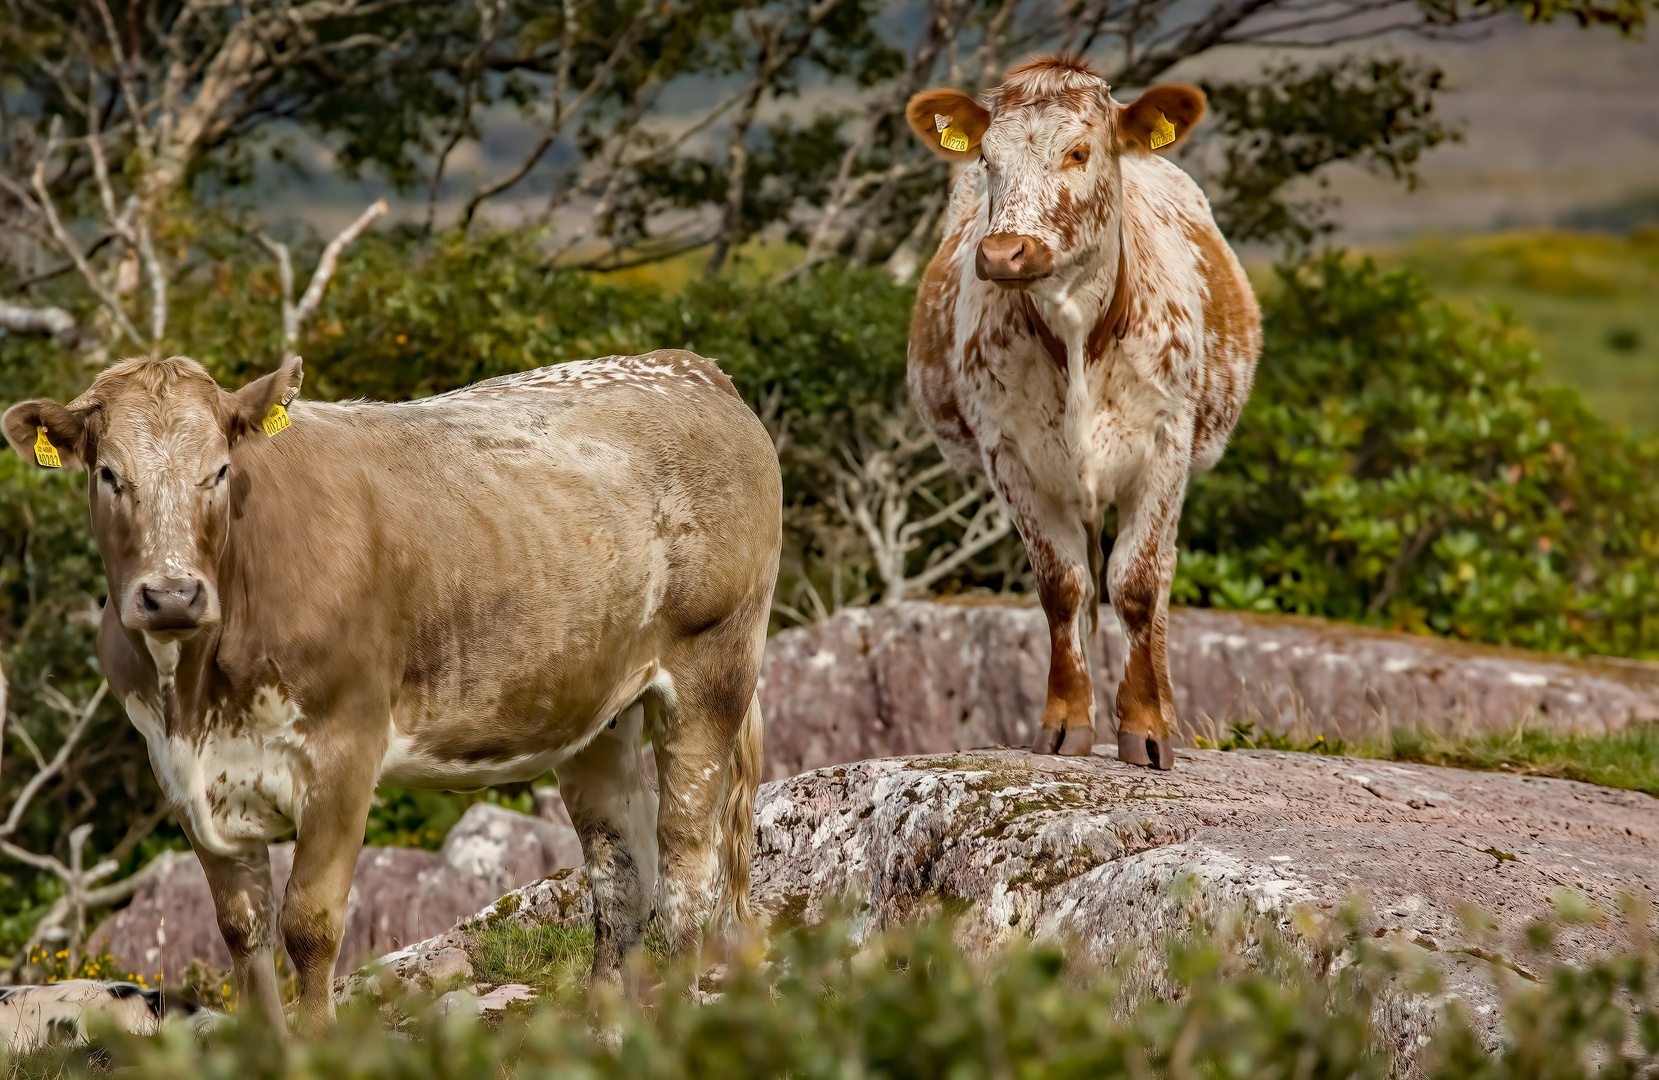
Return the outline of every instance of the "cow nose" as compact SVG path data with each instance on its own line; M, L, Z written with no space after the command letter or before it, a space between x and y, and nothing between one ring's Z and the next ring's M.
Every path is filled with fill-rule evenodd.
M976 259L976 273L981 280L1012 282L1031 281L1046 277L1053 272L1054 262L1052 250L1043 241L1028 235L1009 233L997 233L986 236L980 243Z
M207 590L199 578L161 578L141 582L138 589L138 615L145 630L185 630L198 628L206 604Z

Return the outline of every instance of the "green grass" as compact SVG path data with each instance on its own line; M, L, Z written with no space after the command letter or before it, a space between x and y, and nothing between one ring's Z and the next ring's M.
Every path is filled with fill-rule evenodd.
M501 920L478 931L469 950L476 980L493 984L520 983L532 987L541 1000L566 1000L580 989L592 964L594 937L591 925L560 925L526 926L510 920Z
M1563 778L1659 796L1659 724L1639 724L1610 735L1563 734L1534 727L1461 738L1407 730L1395 731L1387 753L1371 755L1409 762Z
M1200 749L1261 749L1320 753L1567 779L1659 796L1659 724L1640 723L1610 734L1564 733L1523 725L1507 730L1468 735L1449 735L1422 729L1396 728L1387 740L1367 740L1352 744L1343 740L1256 731L1254 722L1235 722L1224 737L1215 733L1195 739Z

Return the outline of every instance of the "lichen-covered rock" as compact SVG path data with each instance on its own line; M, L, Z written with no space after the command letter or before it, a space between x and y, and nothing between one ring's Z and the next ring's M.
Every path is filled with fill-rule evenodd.
M1328 918L1354 897L1365 901L1374 933L1435 960L1448 991L1470 1002L1477 1019L1496 1015L1489 957L1498 953L1525 967L1524 927L1550 911L1553 893L1569 887L1609 910L1626 889L1653 903L1659 880L1659 802L1643 794L1557 780L1277 752L1183 752L1175 772L1158 774L1121 764L1101 746L1093 758L1064 759L1003 750L866 762L826 769L766 785L757 804L756 904L762 911L813 921L840 909L862 927L879 928L950 906L959 911L967 939L986 947L1021 933L1070 942L1086 957L1105 963L1133 945L1142 955L1131 977L1162 990L1160 945L1202 910L1241 904L1284 921L1297 909ZM1620 945L1618 929L1577 925L1559 935L1555 955L1571 961ZM1434 1020L1435 1002L1403 999L1388 1018L1392 1034L1404 1048ZM1490 941L1466 930L1460 913L1469 905L1493 914L1498 928Z
M1315 619L1179 608L1170 614L1169 653L1177 710L1190 735L1225 731L1234 720L1255 721L1262 729L1357 739L1400 725L1482 730L1530 722L1562 729L1607 730L1635 720L1659 720L1659 664L1617 659L1559 657L1402 634ZM768 644L761 686L769 780L815 768L872 758L1029 743L1045 700L1049 642L1042 610L1010 603L915 603L886 607L847 609L817 625L782 632ZM1109 606L1104 608L1089 647L1102 741L1109 735L1124 654L1123 633Z
M1368 932L1440 967L1446 993L1462 997L1490 1038L1494 1032L1493 957L1530 974L1524 928L1550 911L1554 894L1565 887L1610 910L1623 890L1659 900L1659 801L1643 794L1550 779L1268 751L1183 751L1176 771L1162 774L1120 764L1104 745L1090 758L1040 757L1008 749L869 761L828 768L762 786L756 805L755 906L766 918L808 922L843 914L860 934L951 909L969 947L983 951L1019 935L1068 942L1082 958L1106 963L1134 946L1139 956L1127 973L1132 989L1168 991L1161 961L1163 943L1206 913L1243 906L1297 933L1295 915L1328 921L1356 897L1366 905ZM592 919L591 899L582 873L566 871L508 894L451 933L420 944L411 956L468 944L470 932L499 919L542 923ZM1403 994L1390 998L1381 1020L1398 1046L1407 1051L1436 1017L1439 1001ZM1620 945L1618 927L1579 925L1558 934L1554 956L1574 961ZM1489 912L1498 927L1490 936L1468 931L1461 916L1467 905Z

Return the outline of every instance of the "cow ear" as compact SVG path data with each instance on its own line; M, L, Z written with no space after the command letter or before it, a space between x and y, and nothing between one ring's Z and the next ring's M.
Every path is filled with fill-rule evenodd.
M990 123L990 113L965 93L952 89L934 89L919 93L912 98L906 109L906 118L916 135L939 157L952 162L966 161L978 156L981 139Z
M88 409L72 409L48 398L20 403L8 409L0 420L7 440L18 454L44 468L84 467L89 434Z
M286 407L298 393L303 379L303 363L300 357L296 356L287 360L275 371L248 384L229 396L233 404L227 424L227 436L233 442L249 431L260 429L273 414L278 406ZM279 432L284 423L274 429Z
M1119 120L1119 130L1126 147L1145 151L1169 149L1179 145L1205 113L1205 95L1199 88L1185 84L1166 84L1151 88L1135 101L1124 108Z

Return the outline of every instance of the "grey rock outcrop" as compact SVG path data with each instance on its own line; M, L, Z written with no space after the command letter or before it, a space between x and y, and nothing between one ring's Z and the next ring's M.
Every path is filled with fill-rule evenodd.
M1529 974L1525 926L1550 912L1553 894L1566 888L1609 910L1627 890L1653 903L1659 896L1659 801L1643 794L1559 780L1270 751L1184 751L1174 773L1157 774L1120 764L1103 745L1092 758L1064 759L1004 750L869 761L820 770L763 786L756 810L755 904L766 916L815 921L839 911L867 932L955 906L967 941L985 949L1019 934L1073 942L1086 956L1106 962L1131 945L1142 947L1131 977L1151 991L1165 990L1158 945L1202 911L1242 904L1293 929L1293 912L1328 918L1357 896L1369 907L1370 932L1440 968L1446 993L1463 998L1489 1038L1494 1035L1494 959ZM580 870L523 886L485 909L478 918L544 923L591 919L591 901ZM1407 1052L1435 1018L1440 1000L1400 995L1382 1019L1396 1044ZM1618 926L1564 928L1553 949L1557 959L1579 960L1622 944ZM415 973L424 957L469 944L468 923L393 958ZM1460 915L1468 904L1492 914L1497 930L1487 937L1470 932Z
M442 851L366 846L356 864L338 970L351 971L368 958L388 953L440 932L514 887L583 863L578 835L568 825L542 820L486 803L473 804L446 836ZM231 961L219 932L205 875L193 853L168 853L156 879L102 923L89 940L90 950L106 949L121 967L152 977L164 970L176 981L194 959L223 970ZM274 887L280 897L293 865L293 845L287 842L270 848ZM157 939L163 917L166 921L164 945Z
M1359 739L1405 724L1441 730L1506 728L1525 721L1559 729L1606 730L1637 720L1659 720L1659 664L1607 658L1559 657L1388 632L1316 619L1179 608L1171 614L1169 653L1177 707L1188 735L1224 733L1234 720L1254 720L1262 730ZM760 695L766 720L767 778L781 779L810 769L879 757L1029 743L1044 703L1049 647L1044 616L1038 607L999 603L915 603L891 607L848 609L817 625L778 633L767 649ZM1099 739L1111 735L1115 690L1124 663L1123 634L1110 608L1104 607L1090 648L1095 680Z

